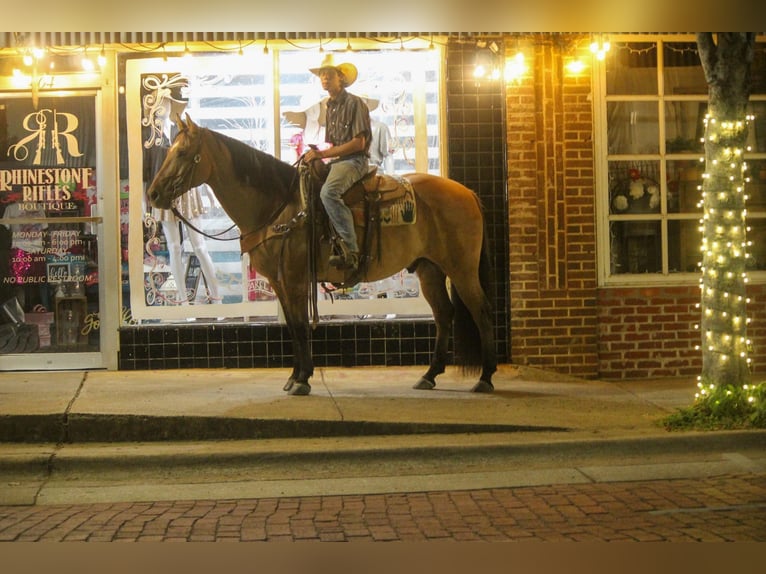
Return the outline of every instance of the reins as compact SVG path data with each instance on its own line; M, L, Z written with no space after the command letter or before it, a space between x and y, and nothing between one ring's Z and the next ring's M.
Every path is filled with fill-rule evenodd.
M291 190L295 181L295 177L289 186L287 195L284 200L272 213L263 225L254 230L248 232L238 238L229 237L222 237L238 226L234 222L230 227L216 234L210 234L200 229L189 221L178 209L175 205L170 208L173 214L186 225L196 232L210 239L221 241L230 241L235 239L239 239L242 244L245 238L259 232L262 229L269 226L278 217L291 201L289 190ZM201 162L201 155L198 153L194 155L192 168L187 179L188 185L187 189L191 189L191 184L197 164ZM278 229L275 225L275 231L279 236L285 234L297 223L296 220L300 215L300 213L291 220L292 226L288 223L281 227L290 227L285 229ZM263 241L257 244L253 248L259 245L274 236L270 236ZM297 165L301 160L292 165Z
M292 165L297 168L283 200L269 216L264 224L239 236L240 248L243 253L252 251L272 239L279 238L283 240L279 252L279 257L277 266L279 279L283 274L284 252L287 244L285 240L293 230L308 220L309 224L308 269L310 318L315 328L319 320L316 259L318 251L318 231L314 220L317 206L313 205L318 199L309 193L311 176L302 156ZM235 223L227 229L217 234L210 234L200 229L189 221L174 204L170 209L175 216L194 231L210 239L223 241L236 239L229 237L221 237L238 225ZM299 211L289 221L279 224L273 223L293 200L293 189L297 179L299 186ZM197 165L201 160L201 156L198 152L194 157L185 189L191 189L191 185ZM271 225L274 233L263 238L255 244L250 245L251 238Z

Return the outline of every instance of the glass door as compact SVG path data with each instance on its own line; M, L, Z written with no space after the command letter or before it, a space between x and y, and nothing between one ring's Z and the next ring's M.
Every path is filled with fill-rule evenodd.
M15 94L0 97L0 370L23 370L91 368L102 366L100 317L102 301L99 272L99 247L101 234L102 212L98 191L97 100L95 93L58 92L54 95L40 95L36 98Z

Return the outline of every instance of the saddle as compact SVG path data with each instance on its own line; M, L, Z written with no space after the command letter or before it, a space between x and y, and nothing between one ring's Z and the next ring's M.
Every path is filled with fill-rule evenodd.
M373 250L373 238L377 235L378 259L380 255L380 226L385 225L394 225L411 224L415 222L415 201L412 186L407 179L377 173L377 167L374 167L343 194L343 201L351 210L354 220L355 226L360 227L364 230L358 242L360 247L360 263L356 271L351 276L346 278L345 284L355 284L365 275ZM339 252L342 248L323 208L319 208L314 211L321 219L320 227L325 229L324 237L330 237L330 242ZM310 173L314 182L315 198L327 174L325 170L310 169Z
M408 184L402 180L385 174L381 175L377 174L377 166L371 169L366 175L349 189L343 196L344 202L350 207L354 207L364 202L377 202L378 204L395 201L405 196L408 190Z

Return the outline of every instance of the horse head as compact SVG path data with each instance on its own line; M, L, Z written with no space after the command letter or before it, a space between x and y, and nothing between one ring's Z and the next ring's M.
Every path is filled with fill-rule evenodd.
M172 205L174 199L185 193L190 189L208 181L211 171L211 165L209 154L204 147L203 136L204 130L194 123L187 112L185 121L176 113L173 118L178 128L178 132L161 166L149 187L147 195L151 204L155 207L168 210Z

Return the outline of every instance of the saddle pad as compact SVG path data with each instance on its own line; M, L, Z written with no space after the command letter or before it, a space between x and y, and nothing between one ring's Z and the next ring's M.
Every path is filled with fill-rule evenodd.
M407 180L403 178L397 178L400 184L404 189L404 194L398 198L392 201L381 201L379 205L381 226L387 226L410 225L416 223L417 218L415 198L411 183ZM355 225L365 227L367 223L365 219L365 208L364 203L357 203L351 209L354 219Z

